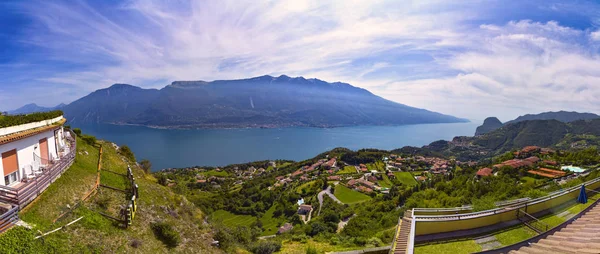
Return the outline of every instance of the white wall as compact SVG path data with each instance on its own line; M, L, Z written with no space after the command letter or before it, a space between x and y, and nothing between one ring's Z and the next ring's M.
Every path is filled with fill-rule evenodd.
M39 156L40 154L39 139L47 138L48 142L48 149L50 157L51 158L57 157L56 145L54 135L54 130L50 130L45 132L29 137L12 142L6 144L0 145L0 154L17 148L17 154L19 170L19 174L21 179L23 178L23 174L24 168L28 165L33 165L34 156L33 155L34 153ZM0 184L5 186L4 177L4 171L1 159L0 160ZM37 150L33 148L37 146Z

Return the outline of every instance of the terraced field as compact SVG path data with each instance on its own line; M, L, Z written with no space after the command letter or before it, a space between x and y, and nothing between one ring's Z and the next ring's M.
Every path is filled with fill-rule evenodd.
M256 220L256 218L252 216L248 215L236 215L227 211L221 210L216 210L212 215L213 220L218 221L220 221L227 226L231 227L242 226L251 226Z

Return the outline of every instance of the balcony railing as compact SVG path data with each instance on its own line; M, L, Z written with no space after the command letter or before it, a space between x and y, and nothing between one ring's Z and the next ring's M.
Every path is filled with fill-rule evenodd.
M67 135L67 140L70 144L70 148L69 152L65 154L58 160L48 164L41 172L34 177L29 179L25 182L19 184L15 187L5 186L0 185L0 202L3 202L13 204L17 206L21 209L31 202L53 182L67 169L72 165L76 155L76 140L74 139L75 135L71 132L71 136Z
M0 214L0 233L2 233L13 226L16 221L18 221L18 214L19 208L20 207L12 205L10 209L6 210L4 213Z

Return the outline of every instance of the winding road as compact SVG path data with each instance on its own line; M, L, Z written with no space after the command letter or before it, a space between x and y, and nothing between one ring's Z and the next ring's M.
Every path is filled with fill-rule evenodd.
M340 200L331 193L331 186L328 186L326 189L318 193L319 208L317 216L318 215L319 217L323 203L323 195L327 194L329 197L338 203L343 204Z

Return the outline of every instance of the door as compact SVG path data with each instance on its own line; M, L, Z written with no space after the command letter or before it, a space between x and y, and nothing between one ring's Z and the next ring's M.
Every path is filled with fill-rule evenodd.
M3 169L4 170L3 174L5 178L5 185L8 185L16 181L18 177L18 169L19 169L16 149L9 151L1 154L2 159Z
M47 138L46 138L39 140L40 152L40 156L42 159L42 164L46 164L48 163L49 155L49 150L48 145Z

